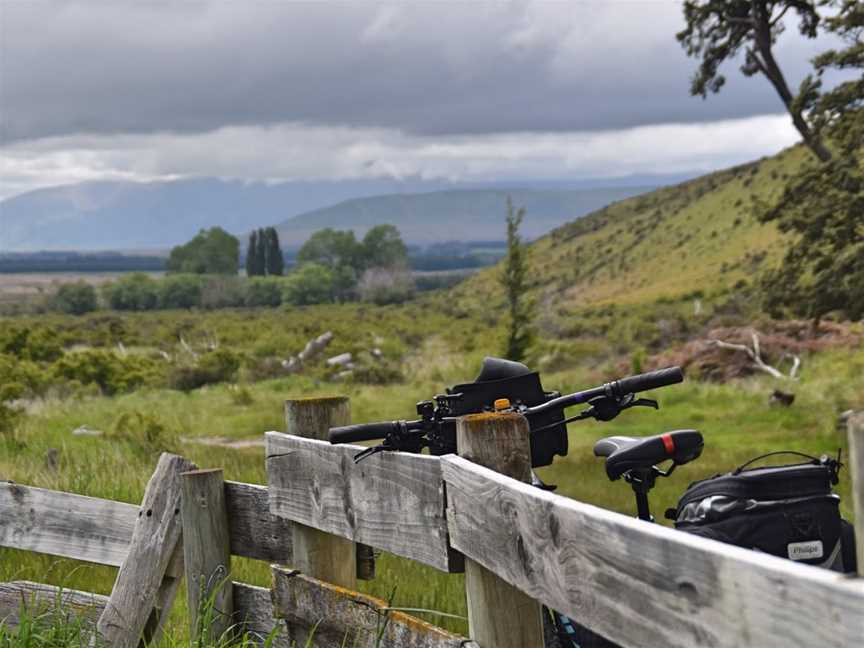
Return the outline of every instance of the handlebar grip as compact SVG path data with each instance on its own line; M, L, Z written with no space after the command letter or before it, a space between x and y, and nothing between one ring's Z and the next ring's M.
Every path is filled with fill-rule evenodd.
M386 438L390 434L398 428L398 422L392 421L386 422L378 422L352 425L330 428L328 435L329 441L334 444L366 441Z
M614 393L619 396L630 393L636 393L683 382L684 376L680 367L675 366L621 379L612 383L612 388Z

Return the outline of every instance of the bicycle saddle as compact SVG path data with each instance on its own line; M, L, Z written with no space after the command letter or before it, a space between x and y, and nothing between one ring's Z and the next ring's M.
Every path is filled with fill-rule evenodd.
M606 469L609 479L614 481L630 470L641 468L645 469L670 459L677 465L683 464L695 459L701 454L703 447L703 438L700 432L693 430L677 430L654 436L638 438L634 437L614 436L601 439L594 445L594 455L600 457L606 457Z

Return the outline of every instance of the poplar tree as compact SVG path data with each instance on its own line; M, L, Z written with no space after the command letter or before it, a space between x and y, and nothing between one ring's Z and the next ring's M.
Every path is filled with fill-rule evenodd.
M257 253L257 230L253 230L250 235L246 254L245 267L247 276L255 276L256 262L255 256Z
M267 246L265 232L264 228L257 230L257 238L255 247L254 262L254 276L264 276L266 273L266 262Z
M266 240L266 274L277 276L282 275L284 271L284 260L279 242L278 234L275 228L270 227L263 231L267 233Z

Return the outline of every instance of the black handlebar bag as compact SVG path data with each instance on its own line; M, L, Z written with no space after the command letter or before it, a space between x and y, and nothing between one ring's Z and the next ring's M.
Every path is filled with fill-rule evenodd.
M852 526L840 518L839 498L831 489L837 482L839 461L824 457L797 464L756 468L746 467L764 457L758 457L732 472L693 483L687 489L675 509L666 514L675 521L675 527L682 531L804 563L843 572L855 571L854 544Z
M513 403L533 407L544 403L561 394L543 391L538 372L532 372L525 364L498 358L486 357L481 372L473 382L457 385L447 390L451 394L458 393L463 396L452 405L452 416L459 416L491 409L496 399L507 399ZM568 449L567 431L563 408L528 417L532 431L531 438L532 467L551 465L555 455L566 456ZM455 424L452 424L453 434L455 434Z

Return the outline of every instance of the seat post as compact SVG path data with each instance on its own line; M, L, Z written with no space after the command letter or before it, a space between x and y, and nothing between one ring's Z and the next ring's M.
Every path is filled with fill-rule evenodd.
M646 492L639 491L634 488L636 498L638 519L654 522L654 518L650 513L648 497Z
M624 474L625 480L630 483L636 497L637 511L638 518L650 522L654 522L654 518L650 513L648 494L655 484L657 469L653 466L649 468L632 469Z

